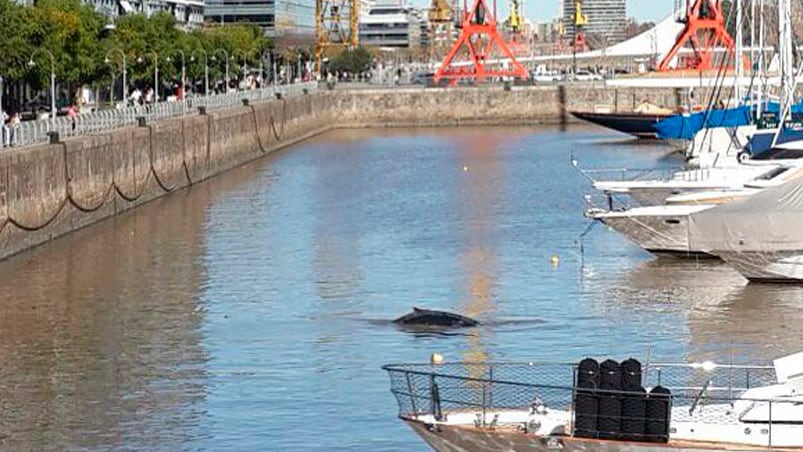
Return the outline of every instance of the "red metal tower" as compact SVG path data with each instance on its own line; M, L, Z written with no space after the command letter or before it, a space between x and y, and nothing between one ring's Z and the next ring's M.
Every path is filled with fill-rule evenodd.
M442 79L448 80L450 86L456 85L459 79L474 79L480 84L488 77L515 77L527 80L528 74L526 68L518 62L507 44L498 32L496 19L496 0L493 4L493 13L489 10L486 0L473 0L473 5L470 9L466 8L467 4L464 0L464 10L461 34L452 46L441 65L435 73L434 80L437 84ZM465 46L470 64L461 66L455 65L455 58ZM507 68L502 61L493 63L489 60L494 56L498 58L507 58ZM496 69L492 66L503 66ZM494 47L499 51L494 53Z
M674 58L678 58L677 69L712 70L722 65L733 66L735 41L728 32L726 28L725 18L722 9L721 0L686 0L686 6L685 17L678 17L679 22L685 23L685 27L671 50L664 58L659 65L658 70L663 71L671 70L669 66ZM687 44L691 45L693 56L679 56L680 52ZM719 49L724 49L724 54L717 62L716 54Z

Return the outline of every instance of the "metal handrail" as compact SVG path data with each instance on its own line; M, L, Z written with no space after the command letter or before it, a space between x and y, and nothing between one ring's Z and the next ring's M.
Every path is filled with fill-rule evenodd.
M563 370L576 372L576 364L518 363L456 363L452 364L392 364L381 367L390 373L391 391L399 403L399 416L417 418L432 416L435 422L441 422L453 413L464 413L468 410L476 410L477 419L474 426L485 427L489 416L495 416L491 424L495 424L499 410L522 409L531 408L533 396L551 398L553 407L566 407L572 412L577 389L574 378L563 374ZM779 445L773 438L774 423L773 408L779 404L800 404L799 400L786 400L781 396L773 398L731 396L733 390L744 391L752 386L750 379L767 385L771 373L774 380L774 367L762 366L683 364L653 364L644 365L641 384L660 384L660 372L682 372L672 377L686 378L706 374L705 382L700 386L677 387L670 384L663 385L673 392L667 396L670 406L691 407L686 416L676 413L685 421L708 423L731 423L741 421L744 412L735 419L727 412L714 411L704 412L698 409L701 396L712 406L730 405L732 409L737 401L751 406L762 405L768 410L766 424L769 446ZM637 396L656 397L643 392L620 390L589 389L596 396L614 396L627 398ZM542 374L528 374L527 370L539 372L544 369L555 370L560 378L566 378L566 384L542 384L534 382L543 376L552 377L554 373ZM743 372L747 378L738 389L732 385L740 380L734 369ZM647 369L658 371L657 378L649 378ZM504 372L507 376L502 378L492 378L496 371ZM720 386L713 384L716 374L720 377ZM496 404L494 396L497 392L503 400ZM627 418L620 414L620 419L637 420L641 418ZM478 377L462 373L479 373ZM645 421L658 420L645 417Z
M244 98L254 102L266 99L274 99L278 93L285 97L297 96L305 92L311 92L317 89L317 82L304 82L295 84L271 86L260 89L237 91L213 95L188 97L182 100L161 102L143 106L135 106L82 113L73 118L63 117L51 118L22 122L14 126L0 124L0 149L29 146L48 142L51 133L56 133L62 138L88 135L136 125L138 117L144 117L148 123L192 114L198 106L203 106L208 110L216 110L241 106Z

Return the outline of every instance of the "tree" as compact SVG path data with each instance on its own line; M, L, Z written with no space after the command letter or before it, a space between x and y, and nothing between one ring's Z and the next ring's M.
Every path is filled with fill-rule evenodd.
M52 55L57 84L71 93L83 85L99 86L120 75L123 65L118 52L125 54L128 77L132 83L153 83L154 65L158 63L161 82L171 78L178 82L181 73L183 52L188 80L197 79L204 80L204 51L208 56L210 78L222 76L225 65L221 59L227 54L233 77L242 72L243 62L252 68L258 66L264 52L273 45L257 26L240 24L219 26L186 33L177 28L175 16L164 11L149 17L142 14L131 14L118 17L114 27L109 27L107 19L81 0L37 0L32 7L22 7L13 0L0 0L0 29L8 32L0 42L0 73L8 85L15 85L15 92L22 93L25 85L43 91L49 84ZM14 99L13 105L19 105L22 99Z
M33 49L43 49L42 52L31 52L30 59L36 64L31 71L37 73L36 85L46 84L50 73L50 57L47 52L51 52L54 58L55 71L60 84L68 84L72 90L77 86L91 83L98 79L102 57L98 44L98 40L106 22L104 18L79 0L39 0L34 8L26 10L29 22L26 32L28 41Z
M26 76L27 69L26 64L32 50L27 38L26 27L27 29L25 9L11 0L0 0L0 29L12 31L5 34L4 39L0 40L0 60L0 74L9 79L20 79Z
M330 72L344 72L356 74L363 72L369 69L373 59L371 53L363 47L359 47L353 50L346 49L332 59L329 64L328 68Z

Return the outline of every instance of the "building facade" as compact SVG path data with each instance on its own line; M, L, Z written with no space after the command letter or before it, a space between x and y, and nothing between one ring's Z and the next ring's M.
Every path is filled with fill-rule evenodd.
M83 0L83 2L92 5L97 11L113 20L117 17L127 14L143 13L149 16L163 11L172 14L176 19L179 26L185 29L199 28L204 22L204 0ZM35 5L36 0L16 0L17 3L27 6Z
M205 16L208 21L221 24L234 23L251 23L259 26L266 35L274 39L278 45L286 46L301 45L309 45L315 42L315 2L311 0L206 0Z
M588 20L588 24L583 29L584 33L598 36L604 39L608 46L625 40L627 21L626 0L582 0L582 11ZM566 37L573 40L575 35L575 0L562 0L562 16L565 29Z
M360 12L359 39L362 46L389 48L420 48L422 28L421 24L422 18L420 13L407 5L403 0L378 0L371 2L364 2Z

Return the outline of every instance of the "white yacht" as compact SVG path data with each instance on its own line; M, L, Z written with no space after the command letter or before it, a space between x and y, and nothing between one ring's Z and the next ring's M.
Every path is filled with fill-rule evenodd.
M772 167L759 176L736 188L695 192L667 197L665 205L658 205L632 208L625 210L608 210L593 208L585 212L588 217L601 222L607 225L647 251L657 254L667 254L697 256L704 256L713 254L694 243L689 226L689 217L720 205L750 197L770 187L779 186L791 180L796 180L803 176L803 160L796 160L788 164Z
M713 451L803 451L803 352L775 360L772 367L720 365L710 362L687 364L642 364L635 360L599 362L590 358L568 365L535 363L507 364L460 363L454 364L390 365L382 367L390 374L391 390L399 405L399 417L435 451L517 452L576 451L606 452Z
M740 164L673 172L670 177L659 179L642 179L654 173L648 171L633 180L619 180L597 181L591 176L595 171L584 172L592 181L593 187L609 196L623 195L628 196L642 206L654 206L666 204L669 198L681 194L739 189L758 180L767 180L775 178L777 172L790 167L798 166L803 160L803 141L794 141L777 146Z
M721 258L729 264L750 281L789 282L798 283L803 282L803 235L801 229L803 214L803 177L796 177L779 186L766 189L745 199L693 214L689 218L689 247Z

